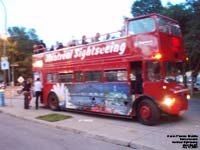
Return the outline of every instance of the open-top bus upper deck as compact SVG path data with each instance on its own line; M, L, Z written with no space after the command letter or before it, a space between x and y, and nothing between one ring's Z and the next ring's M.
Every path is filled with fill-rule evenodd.
M180 60L184 61L186 56L182 38L180 28L176 21L156 14L151 14L151 15L130 19L127 22L125 30L126 35L121 36L122 32L110 33L110 39L104 39L105 35L102 36L101 41L97 42L92 42L85 45L79 45L72 47L67 47L60 50L56 50L38 54L33 56L33 61L38 60L42 58L43 64L44 65L52 64L54 62L64 63L66 62L76 63L80 62L81 64L85 62L89 62L92 60L94 64L95 61L100 62L107 59L110 60L117 58L140 60L143 59L154 59L162 56L162 60L168 60L172 59L177 61Z

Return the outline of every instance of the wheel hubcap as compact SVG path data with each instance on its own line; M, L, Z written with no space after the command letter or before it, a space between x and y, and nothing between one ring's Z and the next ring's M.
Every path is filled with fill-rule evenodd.
M140 109L140 114L143 119L148 120L150 119L151 115L151 111L149 107L145 105L143 105Z

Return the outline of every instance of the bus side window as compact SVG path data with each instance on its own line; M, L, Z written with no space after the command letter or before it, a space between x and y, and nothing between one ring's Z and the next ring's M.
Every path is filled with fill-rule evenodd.
M161 80L161 77L160 64L158 61L150 61L146 63L147 69L146 70L147 80L151 82L153 82Z
M168 25L164 25L166 26L159 26L160 33L161 32L162 32L170 34L170 29Z
M107 70L104 72L106 81L111 82L128 81L127 80L127 71L124 69L121 69L117 70Z
M100 71L86 71L85 74L85 81L88 82L101 82L102 80L102 72Z
M75 74L75 82L83 82L83 72L81 71L76 71Z
M47 75L47 83L51 83L52 81L52 75L53 74L49 73Z
M73 80L73 74L71 73L60 73L58 76L59 80L61 83L66 82L72 82Z
M48 83L52 83L57 82L57 74L55 73L48 73L47 76L47 81Z

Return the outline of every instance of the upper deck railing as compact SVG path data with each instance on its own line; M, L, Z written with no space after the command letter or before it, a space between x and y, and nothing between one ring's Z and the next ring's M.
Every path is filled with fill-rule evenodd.
M68 48L76 46L87 45L105 41L112 40L122 37L125 35L123 30L119 30L119 31L103 34L98 33L93 37L89 37L88 39L85 35L81 37L83 38L81 39L73 39L69 41L66 45L59 45L53 50L56 50L64 48ZM46 48L41 44L35 44L33 47L33 53L36 54L50 51L52 50L47 50L47 48ZM62 43L57 43L60 44Z
M155 14L152 14L148 15L142 16L135 18L133 18L125 20L124 24L121 30L114 32L104 34L100 34L98 31L94 37L89 37L89 38L84 35L83 34L82 39L76 39L74 38L69 41L65 46L61 43L57 43L57 44L53 49L47 50L42 44L34 45L33 48L33 53L36 54L49 51L54 50L71 47L83 45L87 45L92 44L99 42L105 42L109 40L112 40L120 38L120 37L136 35L141 34L146 34L157 31L164 33L173 35L181 37L181 33L180 28L177 22L174 20L170 18L163 16Z

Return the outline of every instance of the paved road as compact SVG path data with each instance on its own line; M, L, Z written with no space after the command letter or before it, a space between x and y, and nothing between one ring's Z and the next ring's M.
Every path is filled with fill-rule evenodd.
M0 121L1 119L0 128L0 149L3 150L130 150L130 148L117 145L97 140L82 134L75 133L58 129L41 124L39 124L20 119L1 113L0 114Z
M135 120L129 120L117 119L106 117L102 117L93 115L89 115L77 113L65 112L55 112L59 113L72 116L72 118L52 123L41 121L35 118L38 116L52 113L56 113L48 109L39 108L41 109L35 111L34 107L28 110L23 110L23 98L18 95L15 95L15 90L13 93L9 91L6 102L6 107L0 107L0 109L4 112L15 116L21 118L35 122L43 123L56 128L72 131L79 132L87 136L93 137L93 139L99 140L132 147L133 149L142 150L170 150L168 149L177 150L183 150L184 143L172 143L175 142L186 142L190 141L187 139L181 141L179 136L185 136L187 137L193 135L199 136L195 139L198 143L198 148L193 149L196 150L200 149L200 99L193 99L189 101L189 109L182 117L178 118L171 117L167 116L162 117L160 123L156 126L146 126L139 123ZM34 106L34 98L31 105ZM195 142L195 140L192 141Z

